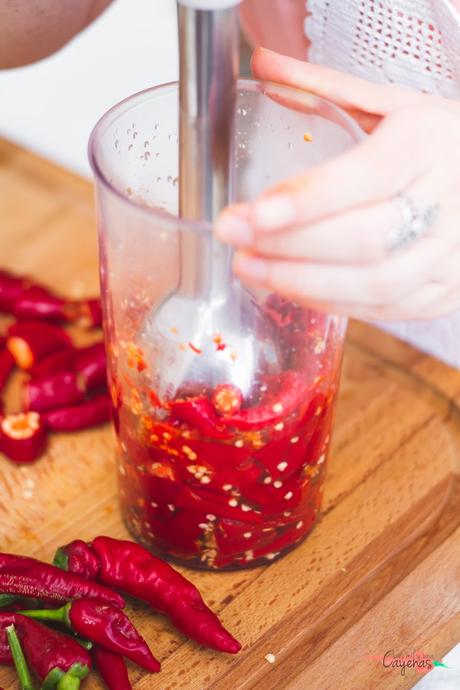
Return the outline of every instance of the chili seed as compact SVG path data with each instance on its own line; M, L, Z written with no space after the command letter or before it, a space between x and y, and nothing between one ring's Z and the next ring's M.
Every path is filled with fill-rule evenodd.
M282 431L284 427L284 423L282 421L274 426L274 429L277 431Z
M292 491L288 491L284 496L285 501L286 500L288 500L293 497L293 493Z
M267 653L264 658L268 663L272 664L274 663L276 658L274 654L270 653Z
M233 499L230 499L228 503L230 507L236 507L238 505L238 501L236 499L232 498Z
M247 504L242 504L241 507L242 511L245 512L249 512L251 510L250 506L245 505Z
M250 532L245 532L243 535L244 538L249 539L252 535L252 533Z
M224 491L228 491L232 489L232 485L230 484L224 484L222 487Z
M325 459L325 454L323 454L319 459L317 463L318 465L324 463Z
M274 413L279 413L283 411L283 405L279 402L277 403L275 403L272 408Z
M288 463L286 461L282 461L284 462L280 462L277 466L277 469L282 472L288 467Z
M272 482L272 478L271 476L267 476L269 477L264 478L263 482L265 483L263 484L270 484Z
M216 516L212 514L207 514L206 516L207 520L211 521L215 521L216 520Z
M290 442L294 444L298 442L299 441L299 437L297 436L291 438Z
M281 488L283 485L284 484L280 481L278 480L273 483L274 488Z
M201 477L200 482L203 484L208 484L212 481L211 480L207 475Z
M302 520L300 521L296 524L296 529L300 529L303 525L303 521Z

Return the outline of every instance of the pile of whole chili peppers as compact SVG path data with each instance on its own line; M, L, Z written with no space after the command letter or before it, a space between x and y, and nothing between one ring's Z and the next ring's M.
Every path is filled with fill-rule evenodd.
M105 347L102 341L80 349L76 347L62 325L67 324L91 329L100 327L102 322L100 299L72 301L58 296L43 286L0 270L0 311L15 317L4 335L0 337L0 395L15 367L27 373L29 377L24 384L21 411L7 414L0 400L0 451L13 461L19 463L30 463L37 459L45 449L49 431L74 431L87 428L107 421L110 417L110 402L107 392Z
M237 653L242 646L223 626L216 615L208 608L196 587L168 564L133 542L99 536L90 543L77 540L57 550L53 566L29 557L0 553L0 664L15 665L21 690L35 690L35 679L43 690L77 690L94 664L109 690L127 690L131 688L125 658L152 673L160 671L160 663L153 655L147 643L123 611L125 600L113 587L144 602L169 618L173 625L185 635L199 644L221 652Z

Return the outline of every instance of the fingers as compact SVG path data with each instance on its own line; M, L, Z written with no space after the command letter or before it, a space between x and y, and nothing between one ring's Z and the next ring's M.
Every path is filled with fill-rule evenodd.
M322 66L313 64L287 57L263 48L259 48L254 51L252 59L252 70L255 77L261 80L276 82L315 93L315 94L333 101L342 107L380 115L386 114L395 109L412 104L420 99L420 94L415 90L398 87L375 84L351 75Z
M253 253L265 258L356 264L374 263L387 257L387 239L389 229L402 221L397 205L387 200L386 202L365 206L298 228L290 228L281 232L261 233L248 232L244 219L241 231L234 224L230 242L233 246L248 249Z
M388 258L389 242L391 230L400 226L404 219L400 204L394 199L388 199L382 202L360 206L306 225L269 232L258 232L248 221L248 212L244 205L233 207L237 218L228 240L231 245L268 259L305 260L315 262L354 264L378 263ZM432 174L426 176L406 190L405 194L415 208L425 209L430 204L441 198L444 184L443 176L433 169ZM438 218L437 228L428 228L426 235L436 234L442 227L442 234L454 244L458 231L457 225L449 219L457 217L450 207L442 206Z
M222 241L230 243L233 233L233 228L237 214L240 227L246 219L247 232L271 232L294 226L305 225L361 205L382 201L406 188L432 165L431 148L416 146L410 156L404 154L401 144L411 138L412 121L410 117L402 119L399 114L386 119L378 126L373 135L335 158L328 161L305 173L289 179L264 194L253 202L244 206L240 205L236 214L231 206L216 221L216 232Z
M422 238L410 251L402 252L378 264L354 265L321 264L302 261L270 260L238 252L235 257L235 271L242 280L251 282L297 300L302 300L309 303L326 305L333 312L356 314L353 305L361 304L366 307L381 308L399 303L420 286L428 281L430 267L437 262L441 261L446 252L446 243L435 237Z

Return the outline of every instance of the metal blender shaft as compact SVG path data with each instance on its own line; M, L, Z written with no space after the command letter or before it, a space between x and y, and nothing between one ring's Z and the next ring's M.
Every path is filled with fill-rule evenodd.
M180 51L180 150L179 173L179 212L183 219L212 222L233 197L231 176L237 77L239 69L239 36L237 10L234 6L217 9L196 9L180 2L178 6ZM179 293L191 297L198 296L206 300L223 299L231 288L231 272L232 250L206 233L191 232L182 233L180 247L181 252ZM193 4L219 6L224 3L203 0L196 2L189 0Z

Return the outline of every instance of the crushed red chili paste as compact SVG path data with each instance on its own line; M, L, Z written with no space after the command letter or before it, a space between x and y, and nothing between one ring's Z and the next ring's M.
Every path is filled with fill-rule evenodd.
M148 547L173 559L198 568L233 569L270 563L302 541L315 525L320 507L342 351L342 334L333 318L297 306L273 294L266 303L266 310L273 323L284 359L282 373L265 377L247 400L234 384L221 384L213 390L159 402L150 380L148 368L138 374L136 387L123 393L124 402L115 410L119 440L121 504L126 522L133 535ZM136 409L132 409L133 391L136 399Z

